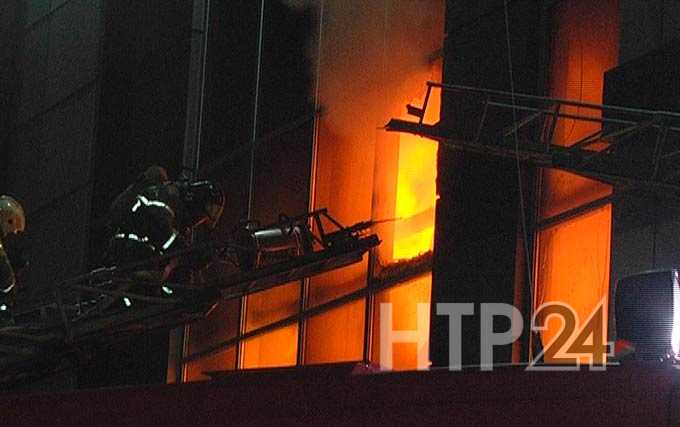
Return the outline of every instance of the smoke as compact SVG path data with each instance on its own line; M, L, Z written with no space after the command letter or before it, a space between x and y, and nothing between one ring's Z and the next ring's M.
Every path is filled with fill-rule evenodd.
M295 4L315 8L320 30L314 42L315 46L309 50L315 65L313 72L319 83L318 100L324 111L319 136L319 157L317 183L317 207L326 206L346 221L366 219L372 215L374 165L376 141L386 136L380 130L391 117L403 116L405 105L424 94L426 80L439 78L433 70L432 55L442 48L444 29L444 0L390 0L380 1L340 0L290 1Z
M426 80L440 78L433 72L432 53L441 49L444 35L444 0L392 0L376 1L354 0L287 0L293 6L311 8L317 20L317 34L308 50L318 87L312 95L323 110L318 129L316 173L314 198L316 208L326 207L333 216L347 224L372 218L376 219L394 217L398 156L398 136L381 130L390 118L403 116L406 104L424 95ZM347 291L365 284L365 262L324 279L325 286L338 286ZM391 253L389 224L379 234L388 240L380 247Z

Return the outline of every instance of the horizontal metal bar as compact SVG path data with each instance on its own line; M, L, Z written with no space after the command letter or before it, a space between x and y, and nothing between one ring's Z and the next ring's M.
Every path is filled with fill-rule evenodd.
M280 320L215 344L182 359L182 363L189 363L196 360L213 355L224 349L235 345L244 340L255 337L282 327L288 326L307 319L313 316L324 313L345 304L364 298L370 294L377 293L404 283L408 278L404 278L404 281L388 281L375 285L370 285L320 305L305 310Z
M111 315L101 318L93 318L86 322L78 322L74 324L74 342L80 342L87 339L93 334L98 333L105 329L119 328L134 323L139 323L157 317L161 317L168 318L174 315L179 315L187 310L166 305L154 305L140 310L126 310L115 315Z
M680 150L676 150L676 151L671 152L661 156L661 160L666 161L669 159L677 156L680 155Z
M493 101L489 101L488 104L494 106L503 108L537 112L548 114L561 118L600 123L606 123L630 125L639 125L640 123L632 120L598 117L593 117L567 113L559 113L555 114L555 112L545 108L532 107ZM680 132L680 127L668 127L669 130ZM654 127L662 127L659 125L651 125Z
M612 105L591 103L559 98L555 98L519 93L513 93L504 91L452 84L446 84L438 82L428 81L427 85L431 87L438 87L445 91L452 91L473 92L512 98L539 101L549 103L555 103L591 109L602 110L609 110L632 114L636 114L656 116L659 115L680 119L680 113L660 110L650 110Z
M680 150L675 150L660 156L660 160L664 161L665 162L679 155L680 155ZM676 139L672 140L674 146L678 146L677 145L678 140ZM667 133L664 137L668 138Z
M569 220L586 213L593 211L613 202L613 201L622 196L618 195L609 195L592 201L581 205L558 214L544 219L537 222L537 229L541 231Z
M221 242L209 240L208 241L196 244L193 247L181 249L161 255L139 261L135 261L124 265L110 267L100 268L63 281L56 285L57 288L72 288L75 284L100 280L105 277L112 277L117 276L137 270L143 267L172 260L187 255L198 253L202 251L215 251L236 245L232 242L228 240Z
M513 147L494 144L479 144L463 140L445 137L437 126L429 125L418 125L417 123L400 120L392 119L386 129L390 131L405 132L427 137L441 142L441 146L449 149L472 152L500 157L529 161L536 165L565 171L578 175L612 184L614 183L623 184L635 187L646 187L668 192L676 198L680 197L680 185L626 176L615 173L573 167L556 162L556 157L569 151L568 147L552 145L551 152L539 152L534 149L520 148L519 152Z
M633 132L637 130L643 130L649 127L642 123L638 123L628 127L602 135L600 139L605 140L611 138L613 138Z
M507 137L518 131L518 130L527 125L533 121L545 113L539 111L529 115L518 121L518 122L504 130L503 135L505 137Z
M82 292L109 295L119 297L125 297L140 301L161 304L177 304L180 300L168 297L169 298L154 297L141 295L131 292L95 288L79 285L70 285L69 289L77 290Z
M35 353L34 351L14 346L0 344L0 353L10 354L12 355L26 357L32 357Z
M602 136L602 129L596 131L581 139L567 146L571 151L575 151L587 146L591 145L603 139Z
M23 328L17 327L10 327L6 328L0 328L0 337L14 338L39 343L45 343L50 341L54 339L54 335L48 335L44 336L38 335L32 335L24 332Z

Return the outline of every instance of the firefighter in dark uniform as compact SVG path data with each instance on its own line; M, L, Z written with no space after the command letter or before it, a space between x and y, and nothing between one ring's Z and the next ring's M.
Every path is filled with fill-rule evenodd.
M186 180L170 181L166 172L161 166L151 166L138 179L116 198L111 207L111 223L114 233L109 243L108 262L118 266L155 258L171 252L189 247L190 231L203 227L207 229L213 229L221 217L224 206L224 196L222 190L211 181L194 181ZM161 284L179 271L183 271L185 275L174 281L186 280L186 272L194 268L192 257L182 257L181 261L177 259L143 267L133 273L133 277L137 280ZM173 291L164 285L157 287L169 294ZM126 305L131 305L131 301L125 300Z
M4 195L0 197L0 326L13 322L12 310L16 296L17 289L16 274L15 269L23 268L25 264L22 260L13 244L25 228L25 216L22 206L12 197Z

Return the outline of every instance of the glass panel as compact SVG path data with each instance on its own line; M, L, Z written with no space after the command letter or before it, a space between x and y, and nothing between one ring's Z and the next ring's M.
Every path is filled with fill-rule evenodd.
M313 307L324 303L357 290L366 286L367 268L367 257L365 256L363 261L340 269L327 272L312 278L309 293L308 307Z
M207 380L211 378L203 373L205 372L231 370L235 369L236 363L236 352L234 346L216 354L189 363L185 365L186 373L186 381L189 382Z
M205 349L212 345L225 341L236 336L238 329L239 301L235 300L221 301L208 316L189 325L188 330L188 356ZM231 348L216 355L197 360L185 366L187 370L187 381L207 379L200 373L206 371L235 369L235 350Z
M244 344L243 368L254 368L295 365L296 361L297 345L297 323L247 340ZM294 282L283 286L256 293L247 297L246 333L253 330L294 315L299 309L300 282Z
M399 161L399 135L387 135L382 129L390 118L404 115L406 104L425 94L425 81L440 78L432 74L433 62L431 55L442 47L444 4L441 0L426 0L418 2L377 2L334 0L324 2L320 56L318 60L319 102L325 110L320 119L317 146L317 163L315 185L315 208L328 208L330 213L345 225L372 219L386 219L395 217L398 162L405 163L411 155L431 155L433 144L405 144L406 151ZM367 261L311 279L309 302L313 306L366 286ZM409 257L430 247L427 225L422 225L432 213L428 202L405 206L403 216L410 242L405 242L398 248L399 256ZM432 173L430 162L425 162L424 169L403 169L400 185L404 194L423 189L418 173ZM391 262L394 223L387 223L376 229L384 243L379 250ZM431 107L428 111L428 122L438 121L438 110ZM434 197L434 190L424 191L430 199ZM386 172L374 172L384 166ZM374 209L381 204L385 209Z
M611 186L597 181L592 180L566 172L552 169L544 169L543 176L540 213L542 218L547 218L611 194L612 190Z
M246 327L246 332L253 330L293 315L299 310L299 306L300 286L299 282L294 282L285 285L260 292L248 296L247 304Z
M576 312L579 320L583 322L589 317L600 301L604 299L605 317L606 315L609 281L611 227L611 204L597 210L539 232L539 253L537 269L537 283L536 308L545 302L556 301L565 302L572 306ZM543 334L542 339L544 343L550 342L561 328L560 320L548 323L548 329Z
M261 368L272 367L291 366L296 364L297 350L298 326L297 324L284 327L254 338L246 340L244 344L243 362L242 364L243 368Z
M536 272L536 307L545 302L556 301L567 303L574 308L581 322L585 321L600 301L607 298L609 283L611 220L611 204L539 232ZM604 72L617 65L618 57L619 17L617 0L594 2L586 0L560 1L553 9L554 31L552 41L550 73L550 96L558 98L565 98L598 104L602 102ZM543 174L540 214L544 219L612 193L611 186L564 172L544 169ZM553 143L568 146L601 129L601 123L559 119L555 131ZM544 343L550 342L561 328L560 321L554 317L541 337ZM599 117L601 112L577 107L566 107L561 112ZM588 147L595 150L603 149L604 145Z
M550 97L564 98L599 104L603 100L604 72L618 64L619 26L618 0L610 0L595 2L585 0L559 2L553 12L555 27L551 52L550 77ZM548 217L612 193L610 186L564 172L546 169L543 174L543 189L541 211L542 217ZM556 125L553 143L567 146L601 129L601 123L560 119ZM585 115L599 118L602 114L597 110L584 109L577 107L564 107L562 113Z
M382 303L392 303L393 317L393 322L391 326L393 330L416 330L418 326L417 321L417 303L431 303L431 288L432 278L431 273L421 277L410 280L398 286L377 294L374 303L373 341L371 358L374 363L380 364L380 327L380 308ZM411 370L417 368L417 355L418 349L416 343L394 343L393 348L393 356L392 365L394 370ZM425 325L420 325L419 332L426 342L429 338L429 322Z
M365 301L361 300L346 304L340 307L308 319L306 333L305 364L314 364L347 361L357 361L362 359L363 353Z
M24 26L28 26L33 23L42 18L50 12L50 0L24 0L17 3L22 3L23 9Z

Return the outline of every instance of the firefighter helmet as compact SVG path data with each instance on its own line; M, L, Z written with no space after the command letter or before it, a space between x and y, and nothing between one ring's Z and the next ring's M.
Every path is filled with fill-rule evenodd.
M0 227L3 237L9 234L13 234L23 232L25 228L25 216L24 211L20 203L10 196L2 195L0 198Z
M205 224L212 228L217 224L223 212L225 203L225 196L223 191L220 186L210 181L197 181L195 182L182 183L181 193L189 211L189 218L190 226L196 226L200 224Z
M146 169L143 173L141 178L146 182L155 184L159 184L168 181L169 179L167 171L164 167L156 165L152 165Z

